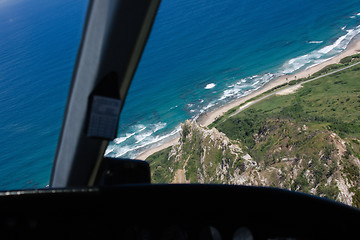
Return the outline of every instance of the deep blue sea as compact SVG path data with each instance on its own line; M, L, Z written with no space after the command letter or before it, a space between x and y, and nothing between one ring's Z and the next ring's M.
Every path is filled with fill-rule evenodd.
M326 60L344 50L351 40L360 33L360 0L222 0L163 0L150 37L132 84L120 121L119 136L109 145L106 155L118 157L134 157L143 151L178 134L181 122L187 119L195 119L201 114L254 91L280 75L292 73ZM88 2L84 0L0 0L0 189L9 189L45 187L48 183L60 129L73 67L75 61Z
M0 4L0 189L10 189L44 187L48 184L67 97L70 81L80 39L88 2L83 0L34 0L30 1L24 0L2 0Z

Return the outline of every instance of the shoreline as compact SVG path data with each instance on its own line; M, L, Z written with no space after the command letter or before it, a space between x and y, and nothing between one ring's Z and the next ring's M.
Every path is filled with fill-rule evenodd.
M273 88L286 83L290 81L302 78L306 78L310 76L319 71L325 67L329 65L339 63L342 58L356 54L360 52L360 37L355 37L350 43L345 50L326 61L317 65L307 68L299 72L294 74L286 75L282 76L267 83L262 87L246 96L242 97L231 102L199 117L198 123L203 126L207 126L214 122L217 118L221 116L229 110L240 105L249 100ZM179 136L156 147L151 148L140 154L135 158L140 160L144 160L151 155L168 147L175 145L179 140Z
M172 139L167 141L160 145L146 150L146 151L138 155L135 159L140 160L145 160L151 155L162 150L174 145L179 141L179 137L176 137Z

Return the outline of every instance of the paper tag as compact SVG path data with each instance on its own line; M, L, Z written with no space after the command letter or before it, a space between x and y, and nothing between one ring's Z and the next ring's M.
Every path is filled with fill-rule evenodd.
M100 96L94 96L93 99L90 115L89 125L88 127L87 136L92 137L97 137L111 140L115 138L117 133L117 128L119 119L121 104L121 100L117 99Z

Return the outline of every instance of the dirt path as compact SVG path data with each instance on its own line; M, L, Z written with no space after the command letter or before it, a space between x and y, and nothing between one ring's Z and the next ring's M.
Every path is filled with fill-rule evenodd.
M178 169L175 173L174 179L172 183L190 183L190 181L188 180L186 180L186 176L185 174L186 170L185 169L189 160L190 156L189 156L185 162L183 167L182 169Z

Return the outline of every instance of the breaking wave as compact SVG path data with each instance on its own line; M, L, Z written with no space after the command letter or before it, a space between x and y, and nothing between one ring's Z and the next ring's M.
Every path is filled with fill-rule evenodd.
M143 134L139 135L135 143L123 144L121 145L114 142L110 143L105 153L105 156L118 158L122 157L135 158L142 152L152 147L160 145L164 142L172 138L177 136L181 129L180 125L174 130L169 133L160 134L158 135L154 135L157 131L165 127L166 123L158 123L154 130Z
M291 59L284 64L280 72L284 74L290 74L295 72L305 67L312 66L319 64L333 57L341 52L347 48L352 39L360 33L360 25L352 29L346 30L346 34L341 36L333 43L322 48L318 50L315 50L307 54Z
M221 83L208 83L203 89L212 89L219 84L219 88L224 90L207 94L216 94L209 98L200 98L191 102L185 103L184 109L192 119L197 119L200 115L210 111L220 106L239 98L250 94L263 86L267 83L281 76L295 73L301 70L321 63L335 56L347 48L349 44L354 37L360 34L360 25L351 29L345 29L346 27L341 28L341 31L346 33L336 39L333 43L323 46L324 42L319 40L315 41L308 41L307 44L319 44L319 49L315 50L311 52L291 59L287 61L275 71L255 75L229 81L229 84L221 85ZM106 151L106 156L113 157L123 157L134 158L143 152L147 149L158 146L167 141L177 136L181 129L180 124L174 129L166 129L168 124L164 122L160 122L155 124L139 124L135 125L134 130L126 133L117 138L110 143ZM170 107L169 111L179 111L178 104L174 107Z
M320 44L324 42L322 41L308 41L308 43L313 44Z
M205 87L205 89L211 89L215 87L217 85L213 83L209 83L211 84L207 84Z

